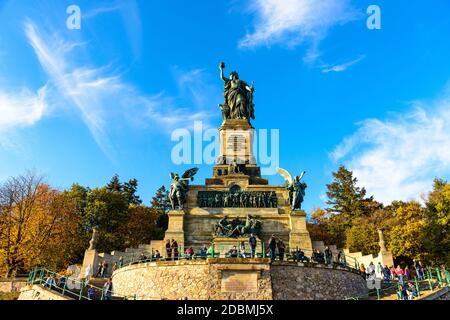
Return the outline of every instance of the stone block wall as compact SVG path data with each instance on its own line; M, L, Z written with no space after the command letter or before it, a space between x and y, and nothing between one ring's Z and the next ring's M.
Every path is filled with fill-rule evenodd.
M266 259L207 259L209 260L155 262L127 267L116 271L113 276L114 291L116 295L134 297L141 300L158 299L164 299L175 300L179 299L196 300L269 300L273 299L292 300L310 300L315 299L328 300L332 299L337 300L353 296L363 296L367 294L366 282L361 275L342 268L335 269L316 265L305 265L291 262L273 263Z

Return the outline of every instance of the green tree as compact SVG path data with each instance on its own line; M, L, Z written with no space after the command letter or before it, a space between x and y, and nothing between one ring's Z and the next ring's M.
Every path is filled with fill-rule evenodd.
M106 185L106 189L109 191L114 192L122 192L123 188L123 187L122 183L121 183L118 175L116 173L112 178L110 182Z
M362 216L365 212L364 203L372 201L374 198L365 199L366 191L364 187L357 187L357 178L354 178L352 172L348 170L342 165L338 170L339 171L333 173L334 179L332 183L327 185L327 196L329 200L325 203L329 206L325 209L328 213L337 214L341 214L345 219L346 223L350 223L352 218Z
M136 194L138 186L138 182L136 179L132 179L128 181L130 182L125 182L123 185L123 191L122 191L127 199L128 203L131 205L131 204L136 205L142 204L142 201L138 195Z
M124 249L124 237L120 232L122 225L126 224L128 217L128 201L122 192L111 191L106 187L93 189L87 196L87 205L85 209L84 223L90 231L95 226L98 230L99 234L98 249L101 252L111 252L109 251Z
M166 186L161 186L156 192L156 193L152 198L151 204L151 208L156 209L157 214L155 235L156 239L161 239L164 237L164 233L168 226L168 216L167 214L170 209L170 202L168 198L168 192L165 187Z

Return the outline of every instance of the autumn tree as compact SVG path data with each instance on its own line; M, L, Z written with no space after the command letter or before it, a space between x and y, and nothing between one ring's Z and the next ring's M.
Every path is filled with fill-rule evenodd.
M425 209L417 201L403 202L396 201L392 205L394 212L394 216L391 222L391 228L386 231L389 240L388 243L388 250L390 250L394 256L398 257L402 256L414 259L423 259L425 253L421 235L423 234L425 223Z
M440 179L435 179L433 189L426 200L425 221L425 225L423 231L422 238L426 253L426 259L436 265L444 264L450 267L450 184L445 181Z
M42 177L36 175L32 173L11 178L5 182L0 187L0 249L1 265L7 278L17 271L25 270L37 262L49 238L51 237L54 226L59 218L60 212L56 202L54 201L57 191L49 188L43 181Z

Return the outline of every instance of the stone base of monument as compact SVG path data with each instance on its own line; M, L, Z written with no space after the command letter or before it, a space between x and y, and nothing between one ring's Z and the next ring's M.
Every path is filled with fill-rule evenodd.
M225 258L230 250L235 246L239 253L240 244L243 242L245 243L246 253L246 257L250 257L251 253L251 249L249 243L248 244L249 237L230 238L224 237L216 237L213 239L215 254L219 254L219 257ZM256 253L257 257L261 257L262 249L261 240L257 237L257 242Z

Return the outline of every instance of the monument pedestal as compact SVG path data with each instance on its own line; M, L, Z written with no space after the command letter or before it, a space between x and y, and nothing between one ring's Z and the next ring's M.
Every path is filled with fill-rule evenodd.
M168 214L169 217L168 228L165 234L164 242L168 241L173 239L177 241L180 253L184 246L184 220L185 212L181 210L171 210Z
M301 210L299 211L295 210L290 213L290 227L289 248L294 249L298 248L305 252L306 256L312 254L312 244L309 233L306 226L306 212Z
M83 263L80 273L80 274L83 279L85 276L85 272L88 266L91 265L91 269L94 275L97 271L98 267L98 263L100 262L98 252L95 250L91 250L89 249L85 251L85 253Z

